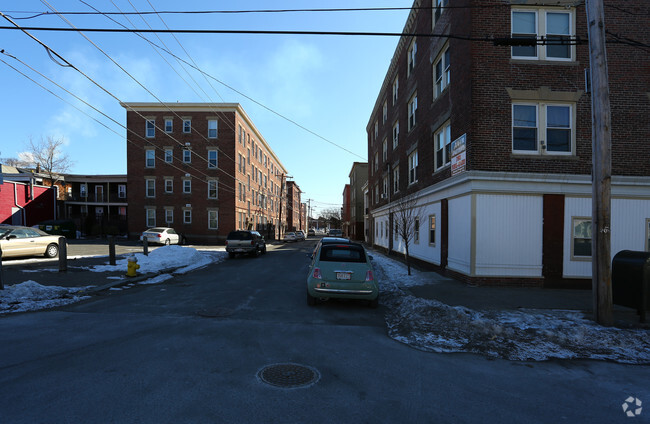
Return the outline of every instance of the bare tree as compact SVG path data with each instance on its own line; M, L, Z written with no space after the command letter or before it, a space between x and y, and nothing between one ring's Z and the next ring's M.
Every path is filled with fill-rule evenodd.
M330 226L336 228L340 228L341 224L341 213L340 209L335 207L331 207L323 210L320 216L326 220Z
M64 138L56 138L49 136L45 139L41 138L40 142L36 142L30 138L26 152L19 154L19 160L24 163L28 163L47 175L51 185L53 185L61 178L60 174L68 172L73 165L73 161L61 150L64 143Z
M395 201L391 211L393 215L393 221L394 231L404 243L405 249L405 259L408 271L408 275L411 275L409 248L417 234L419 237L419 227L421 220L421 209L417 205L417 198L412 194L400 198Z

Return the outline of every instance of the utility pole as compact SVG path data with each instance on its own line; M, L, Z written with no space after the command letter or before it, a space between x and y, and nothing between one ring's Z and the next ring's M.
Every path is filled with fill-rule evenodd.
M612 290L611 283L611 247L610 243L611 225L611 117L609 93L607 61L605 45L605 29L603 0L586 0L590 61L590 69L592 109L592 219L592 283L594 318L599 324L609 326L613 324Z

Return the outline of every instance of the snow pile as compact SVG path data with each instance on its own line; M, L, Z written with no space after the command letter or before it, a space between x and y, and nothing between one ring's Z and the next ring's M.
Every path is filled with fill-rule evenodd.
M586 318L578 311L520 309L516 311L475 311L462 306L453 307L435 300L423 299L410 295L396 285L405 286L423 284L424 276L414 269L409 277L405 266L378 254L373 254L375 268L382 283L381 303L387 306L386 319L389 337L421 350L437 352L469 352L513 360L545 360L553 358L581 358L614 360L619 362L642 364L650 363L650 332L643 329L627 329L605 328ZM391 275L391 280L387 280L387 275Z
M165 269L174 268L179 268L174 273L182 274L225 258L225 252L200 252L193 248L184 247L175 245L161 247L151 251L148 256L141 253L133 255L140 266L138 273L158 272ZM123 271L127 268L128 257L115 262L117 265L102 265L93 267L88 270L98 272Z
M44 286L30 280L22 283L5 287L4 290L0 290L0 313L30 311L60 306L80 301L89 297L76 295L87 288L81 287L69 288Z

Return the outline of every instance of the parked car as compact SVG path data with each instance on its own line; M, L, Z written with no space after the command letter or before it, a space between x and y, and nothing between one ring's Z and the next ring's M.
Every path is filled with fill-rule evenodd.
M343 235L342 230L338 229L330 229L327 235L331 237L342 237Z
M318 250L323 244L344 243L350 243L350 240L346 238L338 237L326 237L328 236L321 238L317 243L311 255L311 259L313 260Z
M264 237L256 231L250 230L236 230L229 233L226 239L226 250L230 258L234 258L238 254L247 254L256 256L266 253L266 243Z
M297 242L298 241L304 241L306 238L305 234L303 231L299 230L295 232Z
M316 234L314 229L309 229L307 235L310 236L315 236Z
M146 239L148 243L152 243L168 245L173 244L181 244L182 237L172 228L164 227L156 227L148 229L142 233L140 240L143 241Z
M2 258L12 257L45 255L43 256L52 258L57 256L59 251L59 236L50 235L40 229L27 227L18 226L2 225L0 228L0 248L2 252Z
M307 305L314 306L319 302L334 298L354 299L367 300L372 308L378 307L379 288L371 262L371 258L361 244L347 241L342 243L320 243L317 251L312 260L307 280Z
M283 239L284 242L293 242L297 241L297 238L295 232L288 232L284 234Z

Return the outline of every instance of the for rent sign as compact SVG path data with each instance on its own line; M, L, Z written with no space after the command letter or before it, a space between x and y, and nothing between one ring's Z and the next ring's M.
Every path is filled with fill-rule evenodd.
M465 171L466 167L466 134L463 134L462 136L452 142L452 146L451 171L452 176L460 173Z

